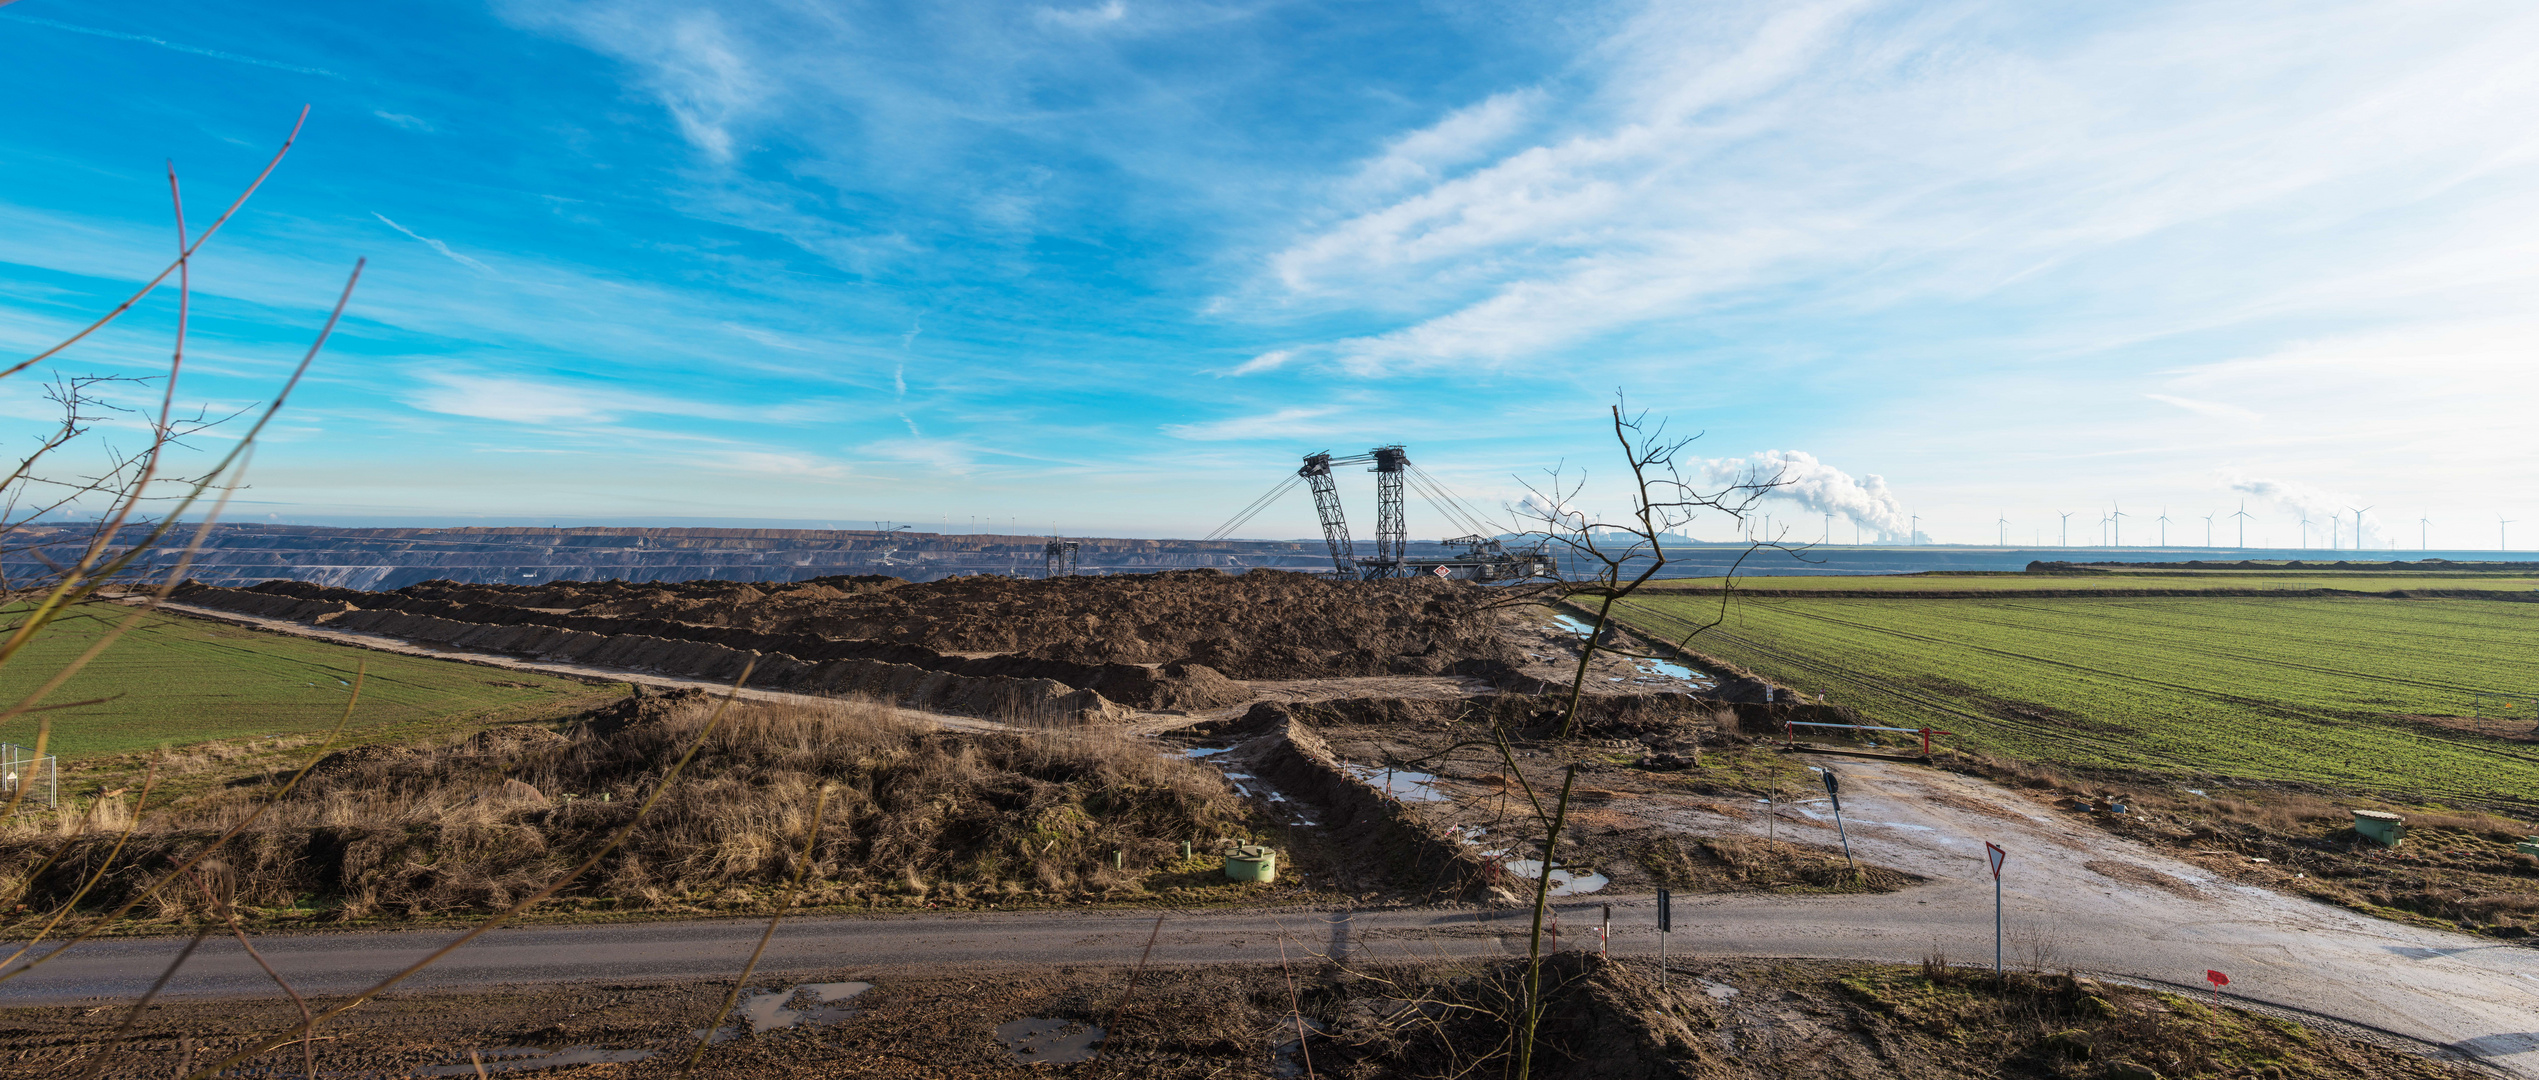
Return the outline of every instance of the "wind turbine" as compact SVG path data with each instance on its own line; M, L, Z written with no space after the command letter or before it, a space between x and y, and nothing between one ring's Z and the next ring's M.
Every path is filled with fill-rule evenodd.
M2357 523L2356 537L2356 549L2359 553L2363 549L2364 539L2364 534L2362 514L2373 507L2353 508L2349 506L2347 509L2355 511Z
M1824 514L1825 520L1824 538L1821 542L1830 545L1830 529L1833 513L1829 511Z
M1919 531L1918 526L1918 515L1910 515L1909 519L1908 546L1918 546Z
M2160 526L2159 533L2159 545L2162 549L2167 547L2165 537L2165 527L2171 520L2165 515L2165 506L2162 513L2156 520Z
M2006 516L1999 516L1997 511L1997 527L1999 535L1999 546L2007 548L2006 533L2007 521Z
M2419 521L2420 527L2420 550L2429 550L2429 519L2420 517Z
M2331 515L2331 551L2341 550L2341 516Z
M2243 499L2240 509L2232 516L2238 519L2239 535L2238 548L2245 549L2245 520L2252 516L2245 511L2245 500Z
M2205 515L2203 519L2207 522L2207 541L2205 548L2209 550L2213 547L2212 536L2213 522L2218 513Z
M2306 515L2304 510L2300 521L2301 527L2301 543L2300 545L2303 550L2307 550L2307 530L2312 524Z
M2499 551L2508 550L2508 531L2505 527L2514 522L2504 518L2498 513L2499 527Z
M2121 511L2120 504L2111 504L2113 511L2110 517L2114 528L2114 547L2121 548L2121 519L2127 515Z
M2068 520L2073 512L2058 512L2061 518L2060 546L2068 548Z

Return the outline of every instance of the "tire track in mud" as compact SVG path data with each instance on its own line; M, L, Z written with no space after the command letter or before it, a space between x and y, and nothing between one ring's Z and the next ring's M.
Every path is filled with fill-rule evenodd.
M2205 648L2198 650L2206 654L2270 666L2297 669L2373 682L2386 683L2463 693L2481 692L2481 688L2320 666L2274 657ZM2101 641L2128 641L2123 635L2057 629L2057 634L2068 638ZM2004 610L2041 612L2045 610L2011 604L1992 605Z
M2269 699L2255 698L2074 663L1862 623L1785 608L1784 613L1815 621L1932 644L1947 646L2173 690L2276 715L2333 727L2358 722L2350 718ZM2494 758L2528 764L2539 764L2539 757L2472 742L2437 739L2406 728L2391 726L2390 732L2422 742L2439 743ZM2463 789L2424 789L2481 802L2514 802L2503 797L2469 793Z

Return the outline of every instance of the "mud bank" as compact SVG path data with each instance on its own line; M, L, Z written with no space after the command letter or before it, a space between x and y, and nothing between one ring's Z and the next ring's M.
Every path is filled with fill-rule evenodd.
M1283 791L1318 805L1325 818L1320 822L1337 843L1379 863L1395 887L1428 900L1477 899L1486 896L1499 868L1450 834L1348 774L1323 738L1277 703L1263 703L1246 716L1244 727L1261 732L1253 768Z

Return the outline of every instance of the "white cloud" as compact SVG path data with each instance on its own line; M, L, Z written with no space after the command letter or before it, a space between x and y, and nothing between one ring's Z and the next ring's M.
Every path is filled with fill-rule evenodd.
M2539 36L2539 13L2512 5L2463 5L2442 18L2394 25L2379 6L2254 10L2179 4L2086 21L2025 20L2015 5L1887 6L1845 3L1653 6L1583 64L1603 77L1591 91L1548 102L1495 98L1401 141L1330 188L1341 207L1390 182L1403 192L1297 236L1271 259L1262 301L1285 309L1414 312L1395 329L1291 348L1361 375L1534 358L1616 333L1692 324L1802 289L1801 300L1836 312L1975 298L2052 273L2144 276L2153 249L2184 248L2197 262L2151 279L2163 287L2209 284L2199 317L2226 320L2353 310L2337 302L2361 279L2404 286L2367 295L2369 307L2401 306L2431 290L2494 286L2539 243L2530 215L2513 211L2539 157L2539 138L2514 118L2539 111L2539 82L2519 75ZM1405 147L1482 145L1520 129L1527 114L1557 124L1461 173L1419 164ZM2214 250L2214 236L2245 235L2237 250Z
M1480 160L1503 145L1531 121L1546 97L1540 90L1528 88L1495 94L1478 103L1456 110L1430 126L1393 139L1382 154L1362 165L1343 190L1352 199L1378 198L1415 184L1434 183L1456 168Z
M706 457L706 464L719 470L749 475L832 480L849 478L853 472L848 466L804 455L757 451L733 451L711 454Z
M1129 13L1125 0L1106 0L1094 7L1071 9L1044 7L1037 9L1034 16L1043 23L1081 30L1103 26L1119 22Z
M1255 356L1234 368L1230 374L1237 376L1247 375L1278 369L1296 358L1296 354L1291 350L1271 350Z
M2246 408L2224 403L2199 400L2158 393L2146 393L2144 397L2202 416L2217 419L2246 422L2262 420L2262 415Z
M373 110L374 116L395 126L409 130L432 132L436 130L433 125L418 117L406 114L393 113L382 110Z
M570 4L527 0L507 6L524 22L564 32L596 50L634 65L646 89L660 102L689 143L713 160L729 160L734 154L733 126L754 111L771 90L761 76L764 65L741 38L729 31L718 13L704 8L626 3Z
M406 402L416 408L440 414L555 427L599 428L636 414L771 424L800 423L817 418L824 410L798 403L761 407L735 401L661 397L597 384L576 384L461 372L425 371L416 375L423 385L405 395Z
M407 402L423 410L450 415L520 423L602 422L629 411L618 396L585 388L507 378L427 372L423 377L429 385L408 395Z
M1336 432L1332 425L1314 422L1341 412L1338 407L1288 407L1267 414L1185 424L1167 425L1162 430L1171 437L1193 441L1224 441L1317 436Z

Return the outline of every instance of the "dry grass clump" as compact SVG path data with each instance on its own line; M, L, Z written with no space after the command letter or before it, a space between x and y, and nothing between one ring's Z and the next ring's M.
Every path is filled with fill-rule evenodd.
M1178 845L1240 831L1244 807L1215 772L1104 731L1079 729L988 735L944 732L902 720L880 704L840 702L813 707L739 704L622 847L559 899L598 908L683 910L758 906L802 858L819 788L832 788L824 823L811 850L806 901L813 904L1058 899L1134 889L1149 868L1178 859ZM368 746L329 755L290 797L230 844L223 858L243 907L346 919L497 910L586 858L625 823L707 721L713 701L689 692L637 698L591 714L564 732L525 724L433 746ZM36 911L63 901L104 861L123 822L111 810L0 836L0 889ZM113 905L252 811L269 790L260 775L145 820L85 905ZM160 919L192 916L200 892L168 888L151 900ZM61 840L70 836L64 855L25 881Z

